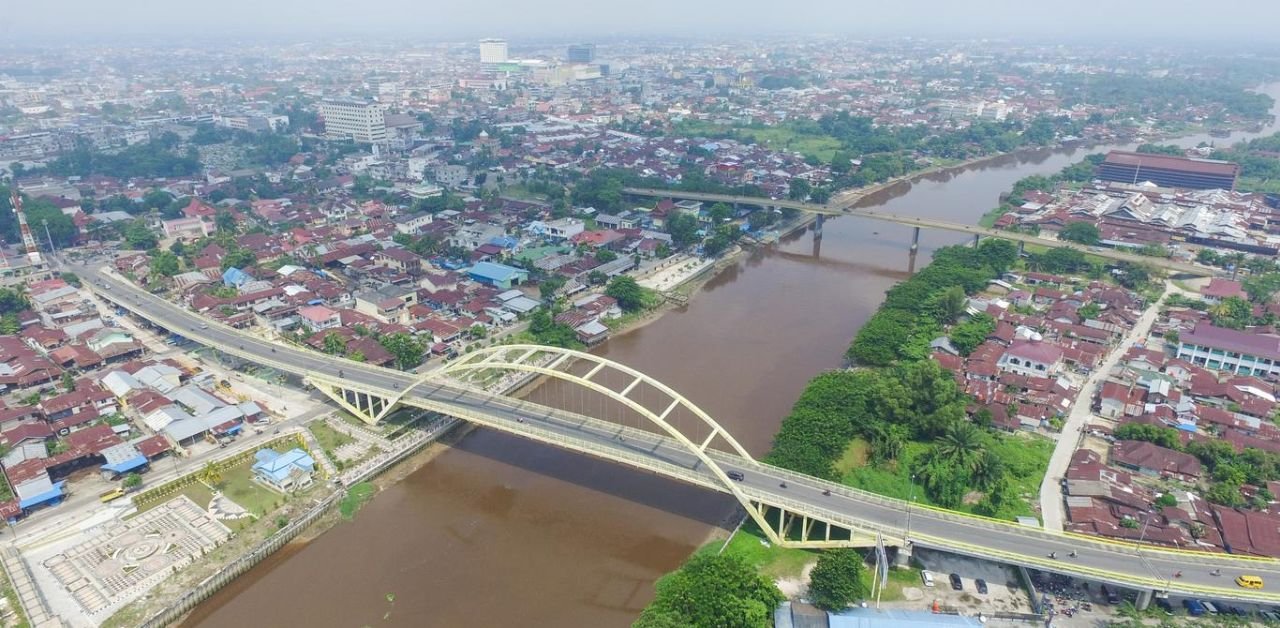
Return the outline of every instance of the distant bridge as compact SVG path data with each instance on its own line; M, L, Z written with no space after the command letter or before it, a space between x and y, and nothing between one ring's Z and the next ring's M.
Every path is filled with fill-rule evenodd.
M764 208L786 208L818 214L820 219L825 216L853 216L895 223L914 227L911 251L913 260L918 247L920 228L936 229L972 235L976 239L984 236L1052 248L1067 248L1111 260L1143 264L1162 269L1173 274L1197 276L1211 276L1216 271L1204 266L1099 247L1091 247L1068 241L1042 238L1033 235L941 220L852 207L864 195L852 194L837 202L823 204L783 199L642 188L624 188L623 193L636 196L693 200L706 202L754 206Z

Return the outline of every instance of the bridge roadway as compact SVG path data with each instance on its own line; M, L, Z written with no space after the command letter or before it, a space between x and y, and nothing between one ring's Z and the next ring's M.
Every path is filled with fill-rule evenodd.
M909 544L1080 577L1128 588L1212 599L1280 604L1280 561L1198 552L1169 550L1108 542L1086 536L1062 534L915 505L836 484L714 450L708 450L724 471L741 470L745 479L737 485L749 498L857 529L882 532L888 544L897 545L909 534ZM715 490L726 489L684 446L657 434L459 386L430 381L413 388L401 402L463 418L491 428L622 463ZM413 385L413 375L351 362L265 340L206 320L123 281L89 268L75 268L97 294L162 327L229 354L301 376L340 377L355 390L382 391L388 397ZM1233 583L1234 576L1247 573L1261 576L1266 584L1262 590L1239 589ZM1209 574L1215 567L1223 571L1220 577ZM1077 558L1067 557L1072 550L1080 552Z
M947 221L852 207L863 196L852 195L838 203L821 204L781 199L641 188L625 188L622 193L640 196L685 199L716 203L743 204L764 207L789 208L821 215L862 217L922 228L935 229L1002 239L1053 248L1067 248L1103 258L1126 262L1147 264L1174 273L1195 276L1212 276L1215 270L1204 266L1099 247L1087 247L1078 243L1043 238L1033 235Z

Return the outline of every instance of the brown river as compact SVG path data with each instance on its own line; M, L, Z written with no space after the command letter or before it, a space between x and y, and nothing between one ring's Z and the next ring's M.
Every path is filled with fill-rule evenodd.
M654 580L679 565L719 525L732 525L736 504L728 497L500 433L479 429L399 483L379 494L353 521L340 524L305 546L283 549L201 605L184 625L205 628L415 626L629 626L652 596ZM827 221L819 251L811 233L797 234L770 248L755 250L705 285L689 305L600 347L598 353L648 373L686 395L726 427L754 455L764 455L782 418L812 375L841 364L843 350L892 285L906 276L910 228L862 219L841 218ZM896 186L862 202L889 211L974 223L1021 177L1052 173L1088 154L1122 146L1024 152ZM963 241L963 235L925 232L921 238L921 266L933 248ZM1182 146L1212 139L1199 136L1180 139ZM1271 85L1266 91L1280 101L1280 85Z

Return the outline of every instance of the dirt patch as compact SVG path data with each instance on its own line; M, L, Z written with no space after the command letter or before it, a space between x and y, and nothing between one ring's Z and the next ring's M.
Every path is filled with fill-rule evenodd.
M798 599L807 595L807 588L811 573L815 566L817 561L815 560L804 566L798 578L782 578L775 581L775 584L787 599Z

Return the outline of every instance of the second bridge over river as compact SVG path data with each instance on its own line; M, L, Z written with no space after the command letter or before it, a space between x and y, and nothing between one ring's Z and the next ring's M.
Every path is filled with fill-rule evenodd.
M1209 276L1214 274L1214 269L1196 264L1149 256L1113 249L1087 246L1073 242L1039 237L1034 235L942 220L854 207L863 196L856 194L847 195L839 201L825 204L784 199L644 188L624 188L623 193L636 196L690 200L714 203L724 203L736 206L754 206L768 209L785 208L817 214L820 220L816 228L821 234L821 220L827 216L855 216L910 226L914 228L911 250L913 259L918 246L920 229L925 228L967 234L975 238L990 237L1005 239L1024 245L1031 244L1051 248L1068 248L1115 261L1145 264L1176 275Z

